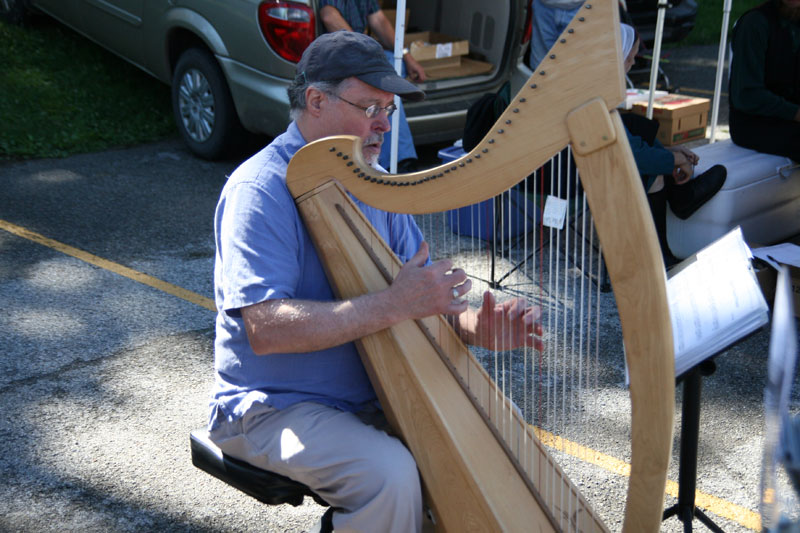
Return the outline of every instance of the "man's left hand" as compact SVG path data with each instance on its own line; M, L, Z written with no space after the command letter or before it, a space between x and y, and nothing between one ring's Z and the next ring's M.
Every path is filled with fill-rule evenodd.
M521 347L532 347L538 350L543 348L542 340L541 307L530 305L524 298L514 298L499 304L491 292L486 291L483 296L483 302L476 314L475 333L475 344L491 350L509 350Z

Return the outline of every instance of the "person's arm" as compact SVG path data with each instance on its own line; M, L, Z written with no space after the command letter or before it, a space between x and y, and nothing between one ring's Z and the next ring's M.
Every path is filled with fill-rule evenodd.
M428 244L423 243L416 255L403 266L392 284L386 290L343 301L322 302L292 299L269 300L242 309L242 315L249 341L254 352L260 355L275 353L301 353L320 350L352 341L409 319L422 318L438 314L449 315L450 321L465 343L495 350L507 350L524 346L542 349L541 309L517 298L498 304L491 293L485 292L481 309L469 308L467 301L460 299L471 289L471 282L462 269L453 269L448 259L427 264Z
M472 286L462 269L453 269L449 260L443 260L427 265L428 247L425 242L418 251L400 270L394 281L387 289L348 300L327 302L287 299L269 300L240 309L251 347L256 354L263 355L274 353L301 353L324 349L355 340L408 319L421 318L438 314L461 314L468 308L467 302L459 299ZM458 296L454 298L453 289L458 290Z
M367 24L374 33L377 39L386 50L394 50L395 32L394 27L381 9L367 16ZM403 58L410 79L419 82L425 81L426 75L423 67L408 53L404 53Z
M632 134L625 128L631 150L639 172L642 176L672 175L679 184L684 183L692 177L694 166L699 159L697 155L684 147L679 146L666 148L656 140L652 146L648 144L640 137Z
M765 74L767 49L768 45L769 23L764 15L758 12L752 12L738 20L732 45L732 56L730 91L731 104L737 109L750 114L794 120L800 119L800 107L770 91L765 85Z
M320 18L326 31L331 32L342 30L353 31L351 26L344 18L338 9L330 5L327 5L322 7L319 11Z
M631 134L626 127L626 132L631 150L633 156L640 174L653 176L665 174L668 175L672 174L677 162L675 156L658 143L654 145L647 144L642 137Z

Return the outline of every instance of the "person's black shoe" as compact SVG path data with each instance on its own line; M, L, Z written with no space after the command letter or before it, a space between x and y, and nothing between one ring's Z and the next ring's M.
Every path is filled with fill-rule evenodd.
M727 169L722 165L715 165L707 171L684 184L678 185L671 182L667 192L667 198L672 212L679 218L684 220L688 218L719 191L725 182L727 175Z

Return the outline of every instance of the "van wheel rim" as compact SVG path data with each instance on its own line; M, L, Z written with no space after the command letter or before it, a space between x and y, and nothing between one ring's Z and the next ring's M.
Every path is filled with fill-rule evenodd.
M182 77L179 85L178 98L179 111L183 127L192 140L199 143L207 141L213 133L215 121L215 113L214 96L207 78L198 69L189 69Z

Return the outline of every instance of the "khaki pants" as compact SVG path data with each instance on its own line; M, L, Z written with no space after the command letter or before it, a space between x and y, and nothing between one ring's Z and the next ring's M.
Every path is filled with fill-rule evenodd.
M335 531L384 532L419 532L422 526L422 506L420 480L413 457L401 442L377 427L385 427L385 419L380 411L375 409L357 415L311 402L303 402L281 410L255 403L240 420L229 421L220 416L211 424L210 437L224 453L266 470L283 475L306 485L334 507L333 523Z

